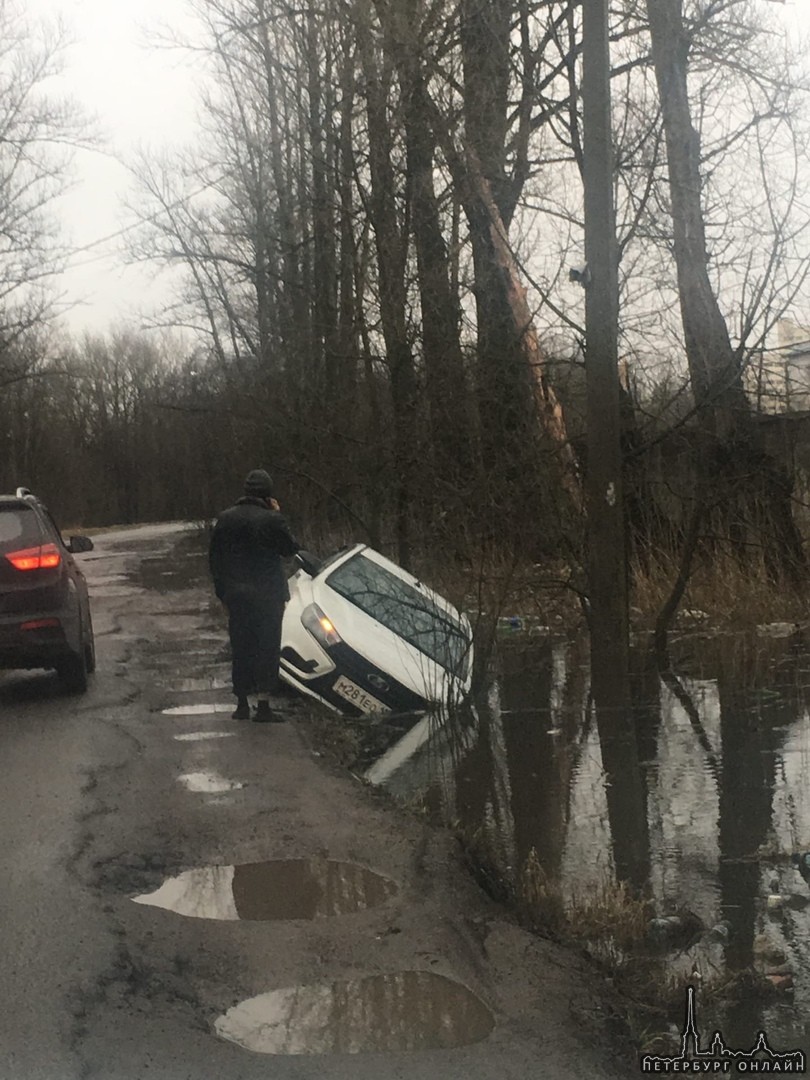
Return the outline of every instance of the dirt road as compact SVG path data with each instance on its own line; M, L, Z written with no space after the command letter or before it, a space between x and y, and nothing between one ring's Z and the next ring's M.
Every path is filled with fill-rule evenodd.
M91 587L99 667L86 696L67 696L52 673L0 673L0 782L2 793L0 920L4 933L4 961L0 969L0 1080L315 1080L569 1080L635 1076L634 1063L611 1058L594 974L574 957L527 935L481 893L461 867L451 838L381 801L351 778L328 767L307 744L296 721L305 705L289 705L289 723L266 725L231 720L223 616L201 577L205 559L174 526L108 532L82 561Z

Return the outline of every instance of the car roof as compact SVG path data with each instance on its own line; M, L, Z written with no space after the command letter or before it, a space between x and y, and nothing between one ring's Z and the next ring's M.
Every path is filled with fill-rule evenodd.
M0 494L0 506L4 507L15 506L23 507L40 506L42 505L39 500L32 496L25 497L21 496Z
M46 521L49 517L49 513L44 503L36 496L31 493L26 494L0 494L0 512L6 512L10 510L21 509L26 509L34 511L37 515L40 521Z

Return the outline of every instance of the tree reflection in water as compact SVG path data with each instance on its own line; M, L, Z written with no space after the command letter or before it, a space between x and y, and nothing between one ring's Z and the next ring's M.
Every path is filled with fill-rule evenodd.
M495 682L478 706L479 721L453 736L435 724L429 744L401 763L390 785L410 799L427 788L428 759L441 770L430 780L436 802L465 835L517 893L523 868L533 858L552 889L570 905L612 882L627 881L651 897L657 917L688 909L706 926L703 938L684 953L663 952L666 972L685 981L696 963L708 983L745 970L750 988L755 967L762 985L763 958L785 953L796 983L795 999L763 1001L749 992L725 1014L729 1037L745 1046L757 1021L787 1046L806 1036L805 1019L810 1013L810 929L806 911L768 912L766 895L774 877L782 894L808 890L787 859L791 851L810 849L810 797L805 775L810 766L810 723L805 704L810 665L806 644L797 638L683 636L673 642L671 664L662 678L650 661L635 656L631 713L587 708L587 657L581 643L532 639L502 648Z

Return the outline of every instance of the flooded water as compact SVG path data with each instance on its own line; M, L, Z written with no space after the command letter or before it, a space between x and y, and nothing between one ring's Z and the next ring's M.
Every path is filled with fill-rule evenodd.
M282 860L227 866L214 866L188 870L168 880L155 892L134 898L137 903L160 907L186 916L206 919L264 921L295 919L311 920L354 913L381 905L397 893L397 887L393 881L361 865L333 860Z
M534 638L506 643L499 652L498 673L474 714L449 726L424 717L406 731L374 727L375 752L361 761L368 779L408 802L420 800L457 825L478 857L483 881L495 894L517 900L541 927L567 920L609 958L629 955L673 987L673 999L690 980L715 1002L709 1020L722 1024L727 1042L747 1047L762 1028L780 1050L810 1048L810 886L790 861L793 854L810 850L810 651L806 639L781 624L746 636L685 636L671 643L672 674L663 679L652 664L637 656L632 719L594 716L588 700L587 653L584 643ZM621 883L640 889L648 905L634 905ZM735 990L718 999L712 991L731 980Z
M284 988L265 993L234 1006L216 1021L215 1029L218 1035L257 1053L282 1055L312 1055L410 1051L457 1047L485 1039L494 1026L493 1016L483 1002L463 985L442 976L422 971L402 971L337 982Z

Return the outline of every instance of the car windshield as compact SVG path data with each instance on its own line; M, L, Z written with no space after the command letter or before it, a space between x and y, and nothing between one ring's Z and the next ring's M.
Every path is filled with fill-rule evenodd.
M0 507L0 553L35 546L41 543L41 529L36 515L29 507L21 506L15 506L7 508Z
M334 590L448 671L462 677L466 672L470 645L467 634L460 623L416 588L378 564L359 553L332 571L325 581Z

